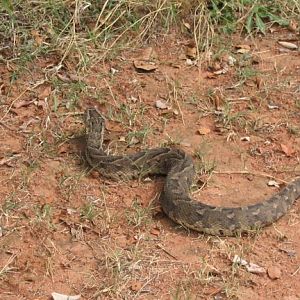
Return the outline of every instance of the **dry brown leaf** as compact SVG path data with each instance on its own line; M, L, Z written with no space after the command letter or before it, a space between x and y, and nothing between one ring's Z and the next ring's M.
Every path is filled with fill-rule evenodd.
M210 128L202 126L200 126L199 129L197 129L196 133L200 135L206 135L210 133L211 132Z
M179 63L177 63L171 62L170 66L177 69L181 69L179 68L181 67Z
M237 49L236 52L242 54L250 52L251 48L249 45L245 44L238 44L240 45L236 45L235 48Z
M212 72L217 75L226 74L227 73L229 69L228 66L224 66L222 69Z
M168 109L169 107L165 101L161 100L157 100L155 103L155 107L159 109Z
M194 60L197 56L197 46L194 40L190 40L186 45L185 54L188 59L190 59Z
M160 229L156 227L155 227L151 229L150 232L152 235L159 236L160 234Z
M69 150L71 150L71 146L70 145L65 143L65 144L60 145L58 149L58 153L61 154L68 153L72 152Z
M62 74L58 73L56 75L61 81L66 82L71 82L71 79L66 74Z
M250 50L251 48L251 46L246 44L239 44L234 47L237 49L245 49Z
M183 20L182 22L185 27L190 31L191 29L191 25L190 24Z
M22 100L20 101L19 101L13 104L13 107L17 109L23 107L28 106L36 100Z
M289 157L293 155L292 154L296 153L295 152L295 151L292 147L291 145L280 144L281 148L281 149L285 155Z
M124 127L121 126L120 123L115 122L111 121L107 121L106 123L105 121L105 128L110 132L124 132Z
M51 87L50 85L46 85L38 95L38 98L42 100L48 97L51 93Z
M236 59L236 58L226 53L227 54L225 54L221 57L221 61L224 62L230 66L234 66L237 60Z
M16 154L10 157L5 157L1 159L0 160L0 166L1 166L5 165L9 167L13 167L14 165L13 160L14 160L21 155L17 154Z
M257 65L261 63L262 61L261 57L260 57L257 55L253 55L251 59L251 63L254 65Z
M213 98L215 106L215 108L217 111L221 111L222 109L223 100L222 96L223 95L219 92L215 94Z
M82 78L76 74L71 73L69 74L69 78L70 78L72 82L77 82L82 80Z
M38 107L44 108L43 109L45 112L47 109L47 102L43 100L37 100L39 101L35 101L34 104Z
M148 61L152 59L153 57L154 59L155 53L152 47L147 47L149 48L145 48L142 53L141 58L143 60Z
M292 19L293 20L290 20L288 27L288 29L292 32L296 32L298 28L298 24L297 21Z
M40 35L38 31L33 29L32 31L31 29L31 35L32 35L34 39L36 44L39 46L43 43L43 39Z
M197 56L197 51L196 47L190 46L191 45L187 46L185 51L186 57L187 57L191 59L195 59Z
M205 78L212 79L216 79L217 78L216 74L215 74L211 72L206 72Z
M218 61L213 62L209 67L209 70L214 71L212 72L220 70L222 67L220 62Z
M245 267L248 272L256 274L262 274L266 273L266 269L258 265L247 261L243 259L237 255L235 255L232 261L232 262Z
M246 80L244 84L247 86L251 87L255 87L256 85L256 83L252 80L247 80L247 82Z
M255 82L258 89L260 89L263 83L263 79L262 78L257 76L256 78L255 76Z
M153 62L146 62L142 60L135 60L134 62L134 66L137 70L142 71L150 72L154 71L159 67Z
M278 45L279 44L283 47L291 50L295 50L299 48L298 47L296 44L290 42L282 41L278 41Z

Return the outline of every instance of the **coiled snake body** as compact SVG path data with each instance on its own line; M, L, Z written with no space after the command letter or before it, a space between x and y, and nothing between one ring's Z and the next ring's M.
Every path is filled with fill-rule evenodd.
M104 131L104 120L100 113L94 108L91 108L86 111L85 117L87 138L86 155L87 161L92 168L98 171L106 177L117 180L126 178L131 179L152 175L163 175L167 177L160 198L161 205L165 213L174 221L188 228L201 232L213 235L225 236L232 236L246 232L252 231L270 224L286 214L294 202L300 195L300 178L293 181L276 194L263 202L252 205L231 208L229 207L217 207L209 205L193 200L189 194L190 187L195 176L194 164L192 158L182 150L169 148L161 148L151 149L133 154L121 156L116 156L106 155L102 148Z

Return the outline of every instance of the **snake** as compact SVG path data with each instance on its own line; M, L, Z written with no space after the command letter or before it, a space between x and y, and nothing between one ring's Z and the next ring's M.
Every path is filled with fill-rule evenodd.
M295 201L300 195L300 177L293 180L271 197L255 204L236 207L223 207L206 204L191 197L191 187L195 179L196 173L192 157L181 149L169 147L156 148L143 150L132 154L120 155L109 155L103 148L105 125L105 117L95 108L87 108L84 114L86 137L85 158L89 166L105 177L114 180L129 180L158 175L165 176L164 184L159 199L163 212L173 221L185 228L194 230L205 234L219 236L235 236L256 231L275 222L289 211Z

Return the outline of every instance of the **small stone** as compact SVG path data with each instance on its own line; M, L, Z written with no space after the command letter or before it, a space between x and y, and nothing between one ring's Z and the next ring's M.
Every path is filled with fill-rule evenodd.
M110 69L111 74L114 75L120 71L112 67Z
M250 137L249 136L245 136L240 138L241 141L245 141L250 142Z
M271 110L275 109L279 109L279 106L275 104L271 103L269 103L268 106L269 109Z
M155 104L156 108L164 110L162 109L168 109L168 105L165 101L161 100L157 100Z
M228 63L230 66L234 66L237 60L232 56L228 56Z
M272 187L276 187L279 188L280 187L279 183L274 180L269 180L271 181L268 181L267 185Z
M190 59L186 59L186 65L190 66L194 65L194 62Z
M276 266L272 266L270 267L269 267L267 271L268 273L269 278L275 280L275 279L279 279L280 278L282 274L281 270L277 267Z

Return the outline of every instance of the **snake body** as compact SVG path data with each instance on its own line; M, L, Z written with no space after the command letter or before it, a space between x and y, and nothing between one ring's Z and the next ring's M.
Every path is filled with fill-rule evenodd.
M234 236L246 232L250 232L271 224L287 213L296 199L300 196L300 178L296 179L284 187L281 191L262 202L252 205L237 207L219 207L208 205L192 199L189 192L196 173L191 156L179 149L165 148L157 148L139 152L134 154L115 156L107 155L102 148L105 124L102 116L95 108L88 108L85 115L87 143L86 150L86 159L89 165L106 177L116 180L133 179L151 175L162 175L166 176L165 183L160 198L161 205L165 213L174 221L185 227L204 233L221 236Z

